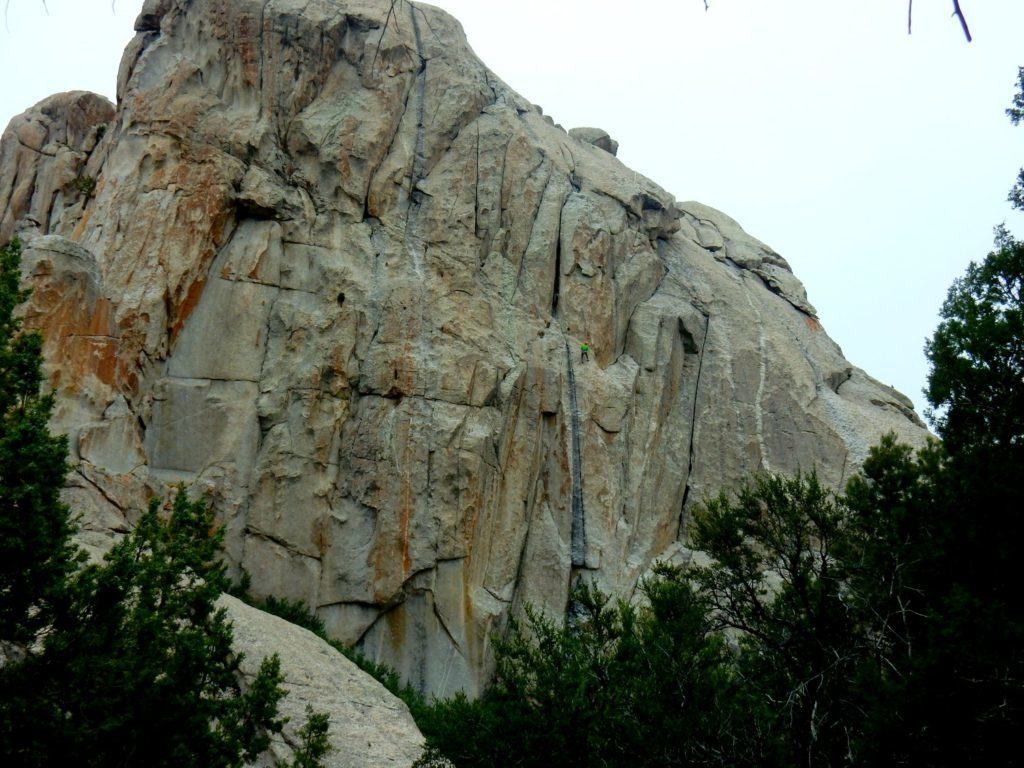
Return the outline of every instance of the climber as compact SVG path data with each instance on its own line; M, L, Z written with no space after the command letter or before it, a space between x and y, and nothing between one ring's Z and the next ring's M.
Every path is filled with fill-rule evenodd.
M590 345L587 341L583 341L580 346L581 352L581 363L589 360Z

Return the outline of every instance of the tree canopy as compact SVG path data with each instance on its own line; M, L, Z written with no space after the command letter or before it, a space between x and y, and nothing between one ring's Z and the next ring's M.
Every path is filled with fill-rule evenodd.
M1004 227L997 230L996 249L979 263L971 262L964 276L954 282L940 311L941 322L925 349L931 368L928 380L927 397L933 408L933 422L946 445L953 451L988 448L1019 449L1024 441L1024 260L1024 245L1013 238Z

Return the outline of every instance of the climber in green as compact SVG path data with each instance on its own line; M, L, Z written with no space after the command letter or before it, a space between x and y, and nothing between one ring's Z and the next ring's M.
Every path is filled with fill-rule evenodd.
M589 360L590 345L587 341L583 341L580 346L581 354L581 363Z

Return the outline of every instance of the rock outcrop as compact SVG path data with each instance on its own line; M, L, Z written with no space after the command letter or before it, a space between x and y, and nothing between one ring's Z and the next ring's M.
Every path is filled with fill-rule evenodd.
M585 127L579 127L568 130L569 136L583 142L597 147L613 155L617 155L618 147L618 142L611 138L607 132L599 128Z
M696 203L682 203L587 138L569 135L489 71L472 53L457 22L433 7L396 0L147 0L120 69L116 109L85 93L54 96L13 121L0 144L0 240L20 233L27 243L24 268L35 291L25 312L45 334L51 377L61 397L57 423L69 436L76 465L68 492L95 547L129 527L148 496L179 482L211 495L227 529L230 562L250 572L256 592L300 599L316 608L331 632L433 693L477 692L488 677L490 637L527 601L560 616L577 577L626 595L655 560L676 549L694 502L757 471L811 469L838 487L886 430L916 442L927 434L908 400L849 363L827 335L787 261L722 214ZM579 360L583 340L593 347L589 361Z
M327 768L409 768L423 752L423 740L405 704L390 693L379 683L356 667L351 661L311 632L224 595L217 606L224 608L233 627L235 648L244 654L241 667L245 685L255 677L264 658L277 654L281 662L282 688L287 692L279 707L279 714L287 719L282 736L274 740L265 761L266 766L287 764L300 740L297 731L308 720L307 706L330 717L328 738L332 748L324 763Z

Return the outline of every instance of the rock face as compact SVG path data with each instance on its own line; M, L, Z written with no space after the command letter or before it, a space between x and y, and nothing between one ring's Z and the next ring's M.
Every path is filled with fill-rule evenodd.
M256 676L263 659L276 653L280 658L286 696L279 707L280 715L288 718L283 735L273 743L266 764L275 759L286 762L292 757L292 748L300 742L296 732L307 720L307 705L330 716L329 738L332 748L325 761L326 768L409 768L422 752L423 740L405 704L324 641L310 632L225 595L219 600L233 626L235 648L243 653L242 672L246 683Z
M618 142L611 138L607 132L599 128L585 127L579 127L568 130L569 136L583 142L597 147L613 155L617 155L618 146Z
M756 471L810 469L839 486L886 430L916 442L927 434L907 399L850 364L825 333L787 261L716 210L675 199L597 145L571 137L491 73L472 53L457 22L434 7L392 0L149 0L120 67L117 110L86 94L55 95L13 121L0 146L0 241L20 232L27 243L24 268L35 291L25 312L45 332L52 379L61 396L58 427L68 432L76 465L68 492L96 546L129 527L147 497L179 482L211 495L227 528L231 562L250 572L256 592L300 599L315 607L331 631L431 693L477 692L488 678L490 637L527 601L559 616L578 577L627 595L652 562L676 548L694 502ZM593 347L589 361L579 360L584 339Z

